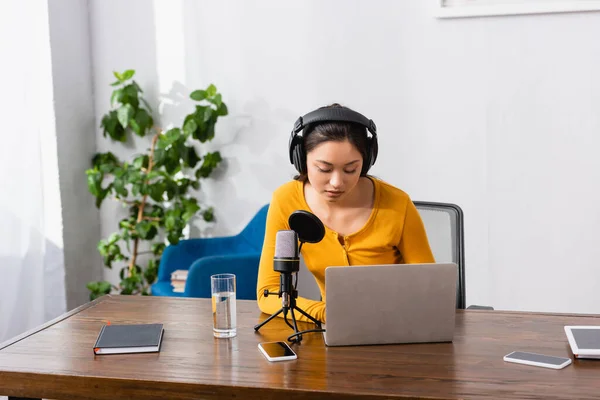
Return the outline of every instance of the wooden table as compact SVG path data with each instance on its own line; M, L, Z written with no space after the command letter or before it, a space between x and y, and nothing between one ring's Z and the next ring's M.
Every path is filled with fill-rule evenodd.
M278 318L255 333L252 326L266 318L252 301L238 301L238 336L232 339L215 339L212 334L210 299L118 296L108 295L79 308L43 326L0 345L0 395L57 399L215 399L219 398L302 399L330 398L339 399L420 398L540 398L544 399L595 398L600 397L600 360L576 360L562 371L507 363L501 358L511 351L520 350L572 357L563 329L564 325L600 325L600 317L594 316L488 311L457 311L455 341L451 343L326 348L320 334L307 334L300 345L294 346L299 358L293 361L270 363L258 352L257 344L262 341L284 340L292 331ZM160 353L96 356L91 349L105 320L115 323L164 323L165 332Z

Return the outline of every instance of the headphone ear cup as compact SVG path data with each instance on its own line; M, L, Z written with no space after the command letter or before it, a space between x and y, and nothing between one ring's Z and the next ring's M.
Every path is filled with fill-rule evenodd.
M295 164L297 171L301 174L306 174L307 172L306 161L306 157L305 155L302 141L299 141L296 145L294 150L295 156Z
M303 139L299 136L292 132L289 143L289 147L290 159L291 162L299 173L302 174L306 170L305 163L303 160Z
M367 147L366 152L366 157L363 161L363 163L361 171L361 176L365 176L368 172L370 168L373 164L373 143L372 138L367 138L366 147Z
M377 158L378 152L378 144L377 137L375 134L370 140L370 151L371 157L370 155L371 166L375 164Z

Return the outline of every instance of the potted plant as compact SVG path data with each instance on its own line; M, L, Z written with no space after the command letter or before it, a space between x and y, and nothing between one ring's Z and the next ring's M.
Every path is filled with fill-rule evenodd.
M189 97L196 102L195 109L184 118L182 125L165 131L155 126L151 108L142 96L142 89L133 79L135 70L127 70L121 73L114 72L116 79L110 101L111 108L102 118L101 125L103 136L115 142L126 143L132 135L148 138L148 148L141 153L133 154L129 160L123 161L110 152L96 154L93 158L91 168L86 171L89 192L96 198L96 205L99 209L105 199L116 201L128 210L128 215L119 222L116 231L98 243L98 250L106 267L111 268L118 266L120 270L120 283L116 286L107 281L94 281L87 284L91 300L108 293L149 295L149 286L156 281L159 262L166 243L177 244L183 237L184 228L198 215L206 221L214 221L213 208L199 204L191 192L199 189L201 180L209 177L222 160L219 151L199 153L199 145L212 140L215 134L215 126L219 118L228 114L227 107L214 85L209 85L206 89L193 91ZM143 266L140 258L147 258Z

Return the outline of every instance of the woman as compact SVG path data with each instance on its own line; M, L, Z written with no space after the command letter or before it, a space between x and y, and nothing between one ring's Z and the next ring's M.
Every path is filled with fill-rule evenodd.
M290 143L290 159L300 173L295 179L279 187L273 194L267 217L265 237L261 256L257 286L258 305L262 312L271 314L281 309L281 300L275 296L264 297L265 288L274 293L279 291L280 274L273 270L276 232L289 229L288 217L294 210L307 210L316 215L325 225L326 233L322 241L315 244L306 243L302 248L302 255L308 269L313 275L320 289L322 302L298 297L296 305L318 320L326 323L325 269L330 266L417 263L433 263L434 260L420 215L407 194L401 190L383 181L367 175L377 156L377 139L375 124L356 111L335 104L313 111L297 122ZM297 320L308 321L305 317L296 312ZM303 127L302 137L295 135ZM367 129L371 132L372 137L368 136Z

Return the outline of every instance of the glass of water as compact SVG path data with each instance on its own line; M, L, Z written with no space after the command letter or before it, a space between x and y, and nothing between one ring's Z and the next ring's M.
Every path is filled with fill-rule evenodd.
M211 276L212 309L213 315L213 332L215 337L220 338L230 338L236 336L236 282L234 274L219 274Z

